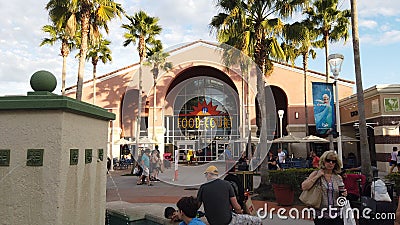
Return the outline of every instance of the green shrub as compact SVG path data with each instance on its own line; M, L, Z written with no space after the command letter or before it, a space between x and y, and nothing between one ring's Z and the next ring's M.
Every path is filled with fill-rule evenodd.
M391 173L387 175L386 174L385 179L389 180L389 181L394 183L394 189L398 194L400 190L400 173Z
M310 173L314 171L316 169L306 169L290 168L292 169L280 170L270 170L269 173L269 179L272 184L286 184L290 186L295 190L301 190L301 183L308 177Z

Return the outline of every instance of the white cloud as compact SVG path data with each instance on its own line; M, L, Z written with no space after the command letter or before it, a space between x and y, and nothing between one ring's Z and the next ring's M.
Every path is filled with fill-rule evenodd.
M388 16L397 16L400 12L400 1L396 0L385 0L373 1L369 0L371 1L357 1L358 5L358 9L360 17L369 17Z
M379 41L380 44L387 45L395 43L400 43L400 30L392 30L390 31L384 32L381 37Z
M376 21L372 20L363 20L359 22L359 27L364 27L369 29L373 29L374 28L378 25Z

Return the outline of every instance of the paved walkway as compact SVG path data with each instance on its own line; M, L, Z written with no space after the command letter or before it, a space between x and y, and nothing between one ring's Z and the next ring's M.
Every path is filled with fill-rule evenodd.
M137 177L133 176L121 176L130 172L130 170L118 170L110 172L107 178L107 209L127 215L132 219L144 219L146 214L150 215L159 219L162 219L164 208L168 206L176 207L176 202L183 196L197 196L197 190L199 186L179 186L163 182L156 182L152 184L155 186L140 185L136 185ZM296 220L296 222L286 219L281 219L274 213L272 220L269 215L263 221L264 224L277 225L289 223L303 225L313 224L313 222L309 220ZM256 210L267 207L268 211L272 208L278 209L283 207L287 211L294 207L300 209L304 208L302 206L284 207L279 206L274 202L252 200ZM254 176L254 187L257 187L261 178ZM158 223L165 224L169 224L162 220Z

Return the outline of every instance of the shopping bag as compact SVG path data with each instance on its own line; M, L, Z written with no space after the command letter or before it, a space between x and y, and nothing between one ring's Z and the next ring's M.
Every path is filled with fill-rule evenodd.
M356 225L354 213L350 205L349 201L346 201L345 205L342 207L341 212L341 216L343 219L344 225Z
M252 202L251 198L249 197L245 202L245 210L244 208L245 213L251 215L255 216L256 215L256 211Z
M318 209L321 207L322 197L322 192L321 181L322 180L318 179L311 188L302 192L299 198L305 205Z

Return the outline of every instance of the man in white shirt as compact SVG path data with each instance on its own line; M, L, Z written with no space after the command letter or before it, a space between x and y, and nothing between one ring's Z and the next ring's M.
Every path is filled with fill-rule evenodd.
M286 154L285 153L280 147L278 150L278 163L280 164L285 163Z

